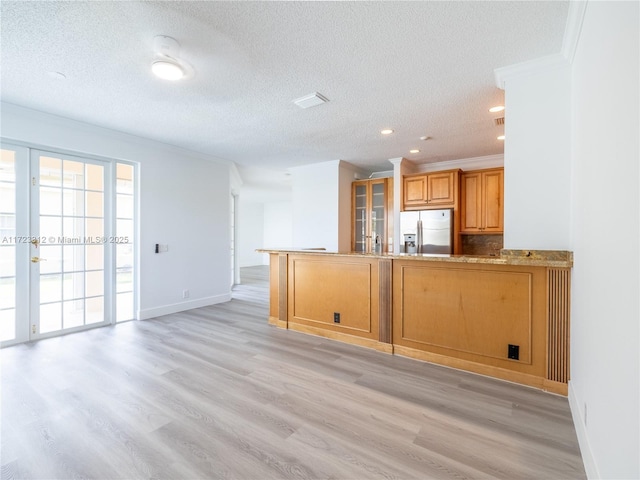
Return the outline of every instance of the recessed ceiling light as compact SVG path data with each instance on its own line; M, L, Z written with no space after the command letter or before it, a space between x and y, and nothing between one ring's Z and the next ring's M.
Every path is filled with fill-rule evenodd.
M163 60L161 61L157 61L152 64L152 72L158 77L166 80L175 81L180 79L184 77L185 72L181 66L175 63L168 61Z
M493 113L500 112L505 110L505 107L501 105L498 106L490 107L489 112Z
M505 135L501 135L496 138L499 140L505 140Z
M410 153L415 154L415 153L419 153L421 151L418 149L414 149L410 150Z
M391 129L384 129L379 132L383 135L388 135L393 133L395 131Z

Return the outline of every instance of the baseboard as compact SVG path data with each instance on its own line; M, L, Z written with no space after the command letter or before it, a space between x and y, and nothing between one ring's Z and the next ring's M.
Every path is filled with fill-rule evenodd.
M580 405L580 403L573 388L571 380L569 383L568 399L574 425L586 474L588 479L597 479L601 478L590 445L586 428L584 421L584 412Z
M458 358L437 354L430 352L394 344L393 347L393 353L399 355L444 366L458 369L535 388L555 394L567 396L567 385L563 383L548 380L544 378L530 374L509 370L499 367L482 364Z
M216 304L226 302L231 300L231 293L219 295L196 299L183 302L156 307L148 309L141 309L139 313L139 319L144 320L179 312Z
M346 343L374 349L389 354L393 353L393 347L391 344L380 342L379 341L334 331L326 330L326 329L288 322L286 328L303 333L319 336Z

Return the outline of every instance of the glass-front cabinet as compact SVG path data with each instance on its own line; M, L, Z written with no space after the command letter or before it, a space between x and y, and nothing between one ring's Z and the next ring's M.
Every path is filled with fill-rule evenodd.
M383 253L391 250L390 242L392 225L390 221L392 210L390 203L392 198L392 179L386 178L381 179L361 180L353 182L352 187L352 251L363 253Z

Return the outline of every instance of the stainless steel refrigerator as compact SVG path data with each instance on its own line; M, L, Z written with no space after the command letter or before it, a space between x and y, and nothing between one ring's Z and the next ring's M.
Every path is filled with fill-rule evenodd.
M452 209L441 209L439 210L428 210L400 212L400 253L449 254L453 253L453 213Z

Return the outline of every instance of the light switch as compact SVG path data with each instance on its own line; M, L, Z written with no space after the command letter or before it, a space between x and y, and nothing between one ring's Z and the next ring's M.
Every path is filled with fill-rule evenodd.
M166 244L159 244L158 252L159 251L161 253L168 252L168 245Z

